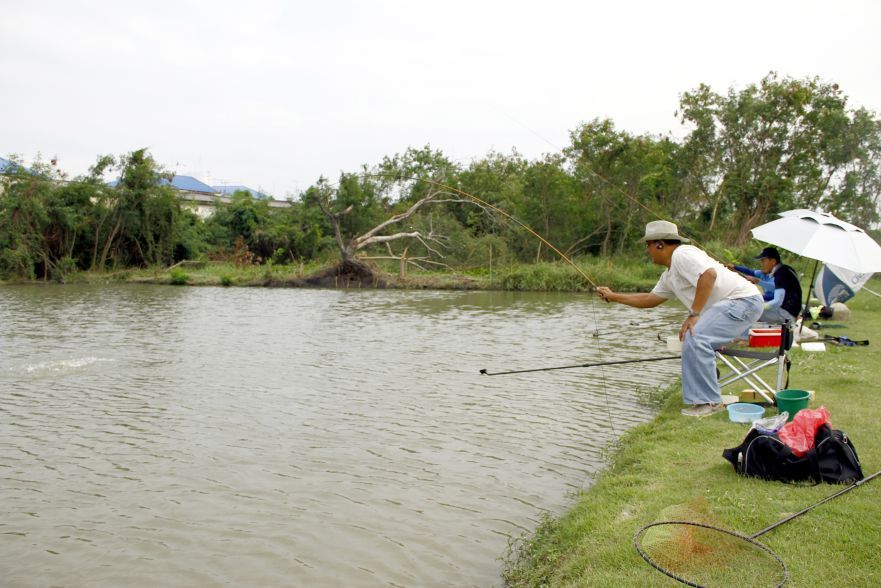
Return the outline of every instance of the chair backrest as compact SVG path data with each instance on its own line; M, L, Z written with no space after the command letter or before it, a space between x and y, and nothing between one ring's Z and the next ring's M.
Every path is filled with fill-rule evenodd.
M780 346L778 351L778 355L782 355L791 348L794 342L794 333L790 321L786 320L781 327L781 335Z

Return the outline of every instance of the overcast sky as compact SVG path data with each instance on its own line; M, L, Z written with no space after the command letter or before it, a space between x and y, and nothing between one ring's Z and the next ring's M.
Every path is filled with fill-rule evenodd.
M684 135L675 114L680 94L704 82L720 92L758 82L771 70L796 78L814 77L838 83L852 104L881 112L881 3L873 0L801 1L528 1L268 1L43 1L0 0L0 155L58 157L59 166L72 176L83 174L101 154L119 155L146 146L164 168L212 183L243 184L282 197L299 193L323 175L333 180L341 173L427 143L464 165L493 151L508 153L513 149L531 159L565 148L571 130L595 118L611 118L619 129L640 133Z

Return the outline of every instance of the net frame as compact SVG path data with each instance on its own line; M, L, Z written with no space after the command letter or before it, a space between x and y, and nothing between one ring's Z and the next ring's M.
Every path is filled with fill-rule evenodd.
M766 554L778 564L782 573L780 581L773 586L779 588L787 582L789 574L786 564L779 556L768 547L751 536L746 535L735 531L700 522L677 520L670 520L651 523L640 528L634 536L633 541L635 547L640 556L655 569L668 576L684 584L698 588L705 588L705 586L680 576L665 567L653 559L642 547L641 540L647 531L655 527L672 525L692 527L718 532L743 541L759 549Z
M670 526L674 525L687 526L716 531L741 540L753 547L757 547L768 554L780 565L784 575L776 587L783 586L788 578L788 570L784 561L768 547L755 539L809 512L817 507L841 496L865 484L881 475L881 469L871 475L854 482L835 493L751 535L747 535L706 523L682 520L671 520L654 522L640 528L634 536L633 541L636 550L644 560L657 570L682 583L699 588L705 587L676 575L659 564L642 548L641 539L649 529L664 525Z

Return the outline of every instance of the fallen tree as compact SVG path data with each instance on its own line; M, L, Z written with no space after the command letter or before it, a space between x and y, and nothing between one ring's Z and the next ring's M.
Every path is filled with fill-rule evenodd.
M472 201L455 196L443 188L440 184L429 182L427 192L404 212L394 215L361 234L346 239L341 229L341 219L353 211L351 205L340 211L334 211L329 190L325 190L317 197L317 203L322 212L331 224L340 255L339 264L304 280L309 285L336 287L385 287L386 282L380 271L366 261L371 258L363 255L364 250L372 245L385 244L392 259L407 260L406 247L403 254L399 256L393 254L390 243L398 241L415 241L421 244L429 254L441 259L445 256L438 250L444 247L445 236L435 233L431 228L427 233L417 230L388 232L394 227L409 219L426 206L449 202L475 204ZM438 264L422 258L411 259L416 260Z

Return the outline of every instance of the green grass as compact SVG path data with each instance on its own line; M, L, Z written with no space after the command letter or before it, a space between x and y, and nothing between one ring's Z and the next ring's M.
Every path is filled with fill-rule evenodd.
M524 264L513 264L493 269L477 268L466 270L417 270L411 267L405 278L398 277L398 265L387 262L378 262L377 267L389 287L411 289L463 289L580 292L591 290L596 285L606 285L620 291L651 290L663 268L653 265L642 255L620 255L613 258L586 257L575 260L579 271L565 261ZM278 283L305 278L334 264L336 260L304 264L282 265L273 264L240 266L224 262L187 261L171 268L128 268L118 271L73 273L65 280L72 283L100 283L124 281L135 283L147 283L204 286L265 286L269 280Z
M721 456L722 449L738 445L748 429L729 422L725 413L701 420L680 417L681 389L675 386L659 397L660 413L656 419L631 431L611 451L609 466L592 487L580 496L570 511L557 518L547 517L537 531L512 545L503 573L510 586L680 586L653 569L637 555L631 540L640 527L656 520L663 509L704 498L717 519L728 528L750 534L837 491L835 486L804 487L740 478ZM773 531L761 538L790 566L790 586L881 586L881 501L881 480L876 480ZM845 327L828 333L872 341L870 347L827 347L827 353L808 354L794 349L791 387L817 391L814 406L824 405L831 410L833 426L845 431L855 443L867 475L881 469L881 310L881 300L864 291L848 304L855 315ZM662 270L639 255L575 260L590 281L565 262L520 265L463 272L412 272L402 279L389 275L392 286L406 288L586 291L594 283L623 291L650 290ZM204 263L180 267L187 285L264 286L269 276L276 281L302 278L323 268L322 264L282 266L239 266L223 263ZM117 281L170 283L175 279L169 270L129 269L115 273L75 274L69 281ZM719 258L745 260L752 250L732 252L717 246ZM870 281L871 290L881 290L881 278Z
M146 268L142 269L128 269L123 272L89 273L81 274L83 281L125 281L135 283L151 283L204 286L264 286L268 279L280 280L301 278L319 268L319 264L303 265L256 265L238 266L234 264L222 262L190 262L183 265L167 269Z
M179 268L174 268L169 271L170 277L170 283L173 285L186 285L189 279L189 275L183 270Z
M681 586L652 568L639 557L631 541L638 528L656 520L664 508L704 498L718 521L728 528L751 534L841 489L830 484L806 487L739 477L721 455L722 449L738 445L747 432L746 426L729 422L725 413L698 420L679 416L681 387L672 388L658 418L627 433L612 456L609 469L576 502L570 511L558 518L547 518L536 532L513 545L503 573L509 586ZM790 570L789 586L881 586L881 479L877 479L763 536L761 540L783 558ZM845 327L828 333L872 341L868 347L839 347L828 345L825 353L807 353L794 348L790 387L817 391L812 407L823 405L830 409L833 427L845 431L857 447L866 476L881 469L881 335L881 300L864 291L851 301L852 318ZM880 280L875 279L868 286L877 292Z
M383 274L389 287L409 289L465 289L535 291L581 292L591 290L593 285L584 275L598 285L608 285L621 291L650 290L662 270L642 259L618 258L613 262L596 259L578 260L582 274L566 262L511 265L490 273L481 269L460 272L450 271L411 271L403 279L392 273ZM327 267L326 263L315 263L304 265L255 265L241 266L219 262L189 262L184 265L168 269L146 268L132 268L116 272L82 272L72 275L68 281L82 283L100 283L117 281L198 286L264 286L270 279L278 283L305 278Z
M494 283L498 289L528 291L588 291L594 286L607 285L621 291L650 290L663 270L642 259L621 256L612 261L598 258L584 258L577 262L580 272L565 262L527 264L513 266L496 273Z

